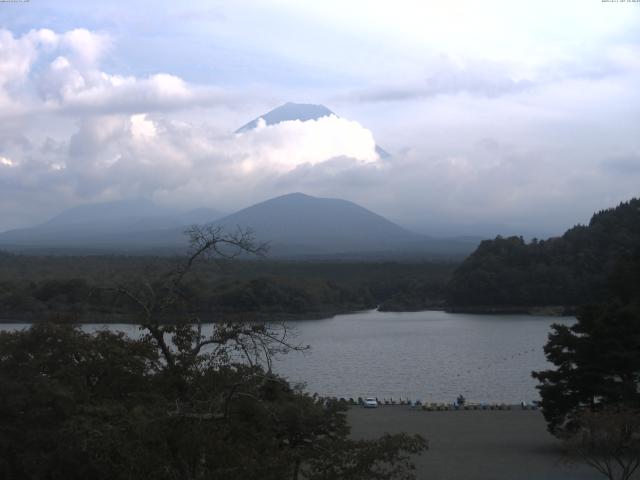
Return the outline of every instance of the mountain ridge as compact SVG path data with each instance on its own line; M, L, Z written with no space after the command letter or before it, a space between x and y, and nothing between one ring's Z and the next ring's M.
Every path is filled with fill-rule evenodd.
M224 215L218 211L210 208L183 210L173 207L163 207L155 204L149 199L133 197L111 202L91 203L78 205L65 210L42 223L28 227L0 232L0 245L49 246L64 246L107 243L115 241L119 237L130 238L143 232L162 231L187 226L193 223L208 223Z
M437 239L413 232L351 201L333 198L318 198L299 192L268 199L218 219L207 218L205 222L197 222L201 215L169 228L162 228L164 219L147 217L145 221L132 216L101 221L92 219L76 224L69 224L68 219L73 212L86 213L84 208L63 212L49 221L31 228L11 231L0 234L1 248L29 247L75 248L141 252L162 249L175 253L186 248L186 239L183 233L184 227L191 223L212 223L231 231L239 227L252 229L258 241L267 241L271 244L270 255L275 258L294 257L317 258L394 258L400 256L407 258L412 256L458 258L471 252L478 243L461 239ZM103 206L93 207L101 210Z

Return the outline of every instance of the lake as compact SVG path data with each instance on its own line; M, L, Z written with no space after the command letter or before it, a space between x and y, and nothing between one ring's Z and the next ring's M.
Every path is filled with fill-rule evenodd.
M336 316L328 319L287 322L295 333L297 343L311 346L310 351L280 356L273 368L293 382L305 382L309 391L328 396L347 397L369 396L418 399L433 402L451 402L462 393L468 401L516 403L537 399L536 382L530 376L531 371L550 367L542 352L552 323L572 324L576 319L568 317L563 318L519 315L488 315L454 314L437 311L402 313L371 311ZM105 327L124 331L136 337L139 329L133 325L83 325L89 331ZM26 324L4 324L0 329L24 328Z

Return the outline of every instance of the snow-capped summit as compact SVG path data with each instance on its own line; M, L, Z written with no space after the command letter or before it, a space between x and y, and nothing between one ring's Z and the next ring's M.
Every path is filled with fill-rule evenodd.
M272 125L287 121L292 121L296 120L303 121L316 120L320 118L332 115L339 117L335 113L325 106L316 104L303 104L288 102L264 114L246 124L238 129L235 133L241 133L249 131L257 127L261 118L263 119L266 125ZM380 147L376 145L376 152L382 158L389 158L390 154Z

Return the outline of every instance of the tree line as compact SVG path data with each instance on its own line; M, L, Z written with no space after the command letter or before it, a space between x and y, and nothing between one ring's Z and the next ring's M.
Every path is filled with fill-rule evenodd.
M230 262L225 260L195 265L190 276L182 282L179 294L183 301L175 305L172 313L185 308L206 318L213 318L217 315L255 314L260 316L313 317L348 311L370 309L379 306L387 310L419 309L444 303L446 283L456 265L447 263L341 262L309 262L250 260L243 258ZM156 282L162 272L176 267L176 259L164 257L109 256L77 257L24 256L0 253L0 319L39 321L64 317L81 321L127 321L135 311L135 306L114 287L130 280Z
M447 301L450 306L535 306L554 305L577 306L592 302L604 301L607 296L607 280L618 262L633 253L640 243L640 199L633 199L614 208L600 211L593 215L588 225L573 227L560 237L527 242L521 237L500 237L482 242L478 247L455 271L447 287Z

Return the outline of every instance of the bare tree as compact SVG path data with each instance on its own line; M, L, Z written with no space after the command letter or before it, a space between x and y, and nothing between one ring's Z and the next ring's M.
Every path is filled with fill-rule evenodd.
M595 469L610 480L629 480L638 469L640 465L640 410L620 406L609 406L599 411L586 411L579 416L578 429L565 437L565 444L570 452Z
M156 345L168 367L188 366L193 363L204 347L211 349L215 358L226 358L233 354L241 354L250 365L261 364L266 366L267 371L271 371L271 360L274 354L307 348L289 342L289 333L285 324L247 323L226 321L216 323L208 336L203 334L200 316L188 313L186 318L174 318L167 322L167 314L181 301L181 285L198 262L213 259L231 259L243 254L262 256L266 254L269 245L256 242L251 230L240 228L229 234L222 227L214 225L195 225L184 231L189 240L190 249L185 259L175 268L159 279L140 278L129 285L120 285L117 290L138 307L140 318L139 322L148 339Z

